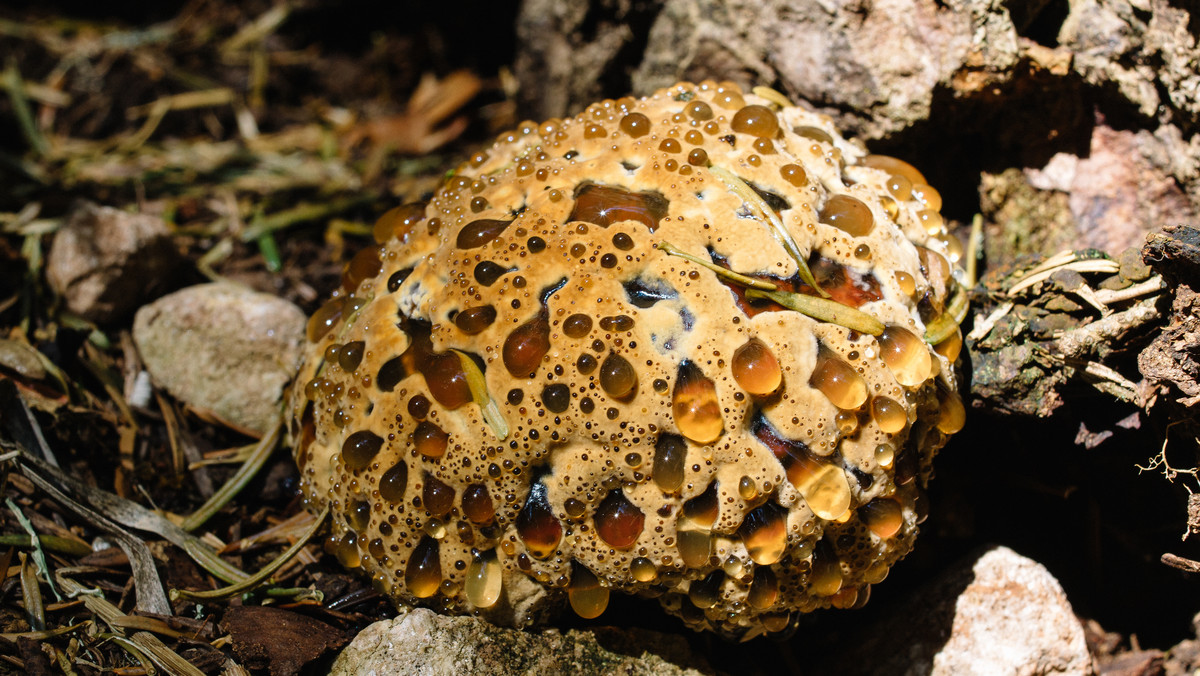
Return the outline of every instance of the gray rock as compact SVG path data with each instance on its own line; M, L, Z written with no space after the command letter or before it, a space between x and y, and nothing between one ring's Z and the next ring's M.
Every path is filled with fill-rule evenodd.
M391 620L378 622L364 629L340 655L330 672L334 676L389 676L412 675L428 676L470 674L478 676L506 676L512 674L617 674L654 676L699 675L713 671L705 664L680 665L695 662L688 655L688 646L682 638L640 630L637 636L617 629L574 630L563 633L550 629L537 634L497 627L475 618L443 616L427 609L412 609Z
M306 319L302 311L289 301L233 284L215 283L184 288L138 310L133 327L133 339L153 380L186 404L245 430L260 433L268 429L279 413L284 388L294 375L301 355Z
M1057 580L1040 564L1005 547L994 547L946 571L937 582L918 590L895 606L893 613L867 627L845 643L855 649L838 651L842 657L821 666L815 673L872 674L941 674L945 675L998 674L1022 676L1088 674L1095 672L1082 627Z
M179 269L180 256L174 247L166 224L155 216L130 213L86 202L75 210L54 237L46 262L46 277L51 288L62 297L71 311L94 322L105 323L121 319L147 299L154 297L169 287Z

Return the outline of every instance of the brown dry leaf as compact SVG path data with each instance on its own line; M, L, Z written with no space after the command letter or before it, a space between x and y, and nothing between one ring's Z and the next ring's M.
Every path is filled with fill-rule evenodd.
M303 615L276 608L256 606L229 607L221 627L232 635L234 653L245 666L251 669L267 668L272 675L297 673L303 666L316 659L327 651L339 648L347 642L347 637L335 627Z

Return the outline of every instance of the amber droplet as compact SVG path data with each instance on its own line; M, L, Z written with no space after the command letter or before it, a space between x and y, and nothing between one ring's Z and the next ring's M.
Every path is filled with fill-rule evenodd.
M456 327L466 335L475 335L483 331L495 321L497 313L493 306L487 305L468 308L456 314L454 320Z
M381 267L378 247L371 246L360 250L347 265L342 277L342 288L349 292L353 292L363 280L372 278L379 274Z
M925 204L928 210L939 212L942 207L942 198L936 189L924 183L914 182L912 192L914 197Z
M650 582L657 578L658 574L657 568L654 563L647 558L643 557L635 557L630 563L630 572L633 578L640 582Z
M785 164L780 169L780 174L787 182L796 187L804 187L808 182L807 175L804 169L798 165L794 164Z
M855 410L864 403L868 395L866 383L852 367L834 355L832 351L822 347L819 354L815 368L809 380L809 385L821 391L837 407L847 410Z
M905 176L898 174L894 174L889 177L886 183L886 187L891 195L893 195L897 200L906 201L912 199L912 183Z
M918 256L923 270L929 280L935 283L940 283L943 287L949 282L951 274L951 266L941 254L925 247L917 247Z
M480 247L495 239L511 224L512 220L486 219L480 219L469 223L462 228L456 237L456 246L460 249L470 249Z
M656 444L653 458L652 477L655 482L663 492L672 493L678 491L683 482L687 451L687 445L682 437L671 434L662 434Z
M668 153L677 153L682 150L682 146L676 139L668 137L662 140L659 145L659 150Z
M922 173L909 163L893 157L884 155L868 155L860 161L862 165L878 169L892 175L899 175L908 180L910 184L925 184L926 180Z
M897 326L888 326L878 338L881 356L900 384L906 387L917 387L931 376L933 364L931 355L923 340L907 329Z
M358 550L357 543L358 539L355 531L347 531L343 536L334 542L334 552L340 564L347 568L358 568L361 564L361 556Z
M432 515L436 517L441 517L447 514L453 506L455 495L454 489L436 478L431 473L426 472L423 477L422 503L425 509Z
M424 378L429 391L438 402L448 409L453 410L472 400L469 386L459 355L452 353L431 354L418 356L417 367Z
M676 546L681 559L686 566L692 568L699 568L708 565L711 556L712 540L711 534L708 530L680 528L676 533Z
M758 137L765 137L770 138L775 136L779 129L777 116L771 109L761 105L751 104L743 107L736 113L730 123L731 128L736 132L746 133Z
M576 362L576 367L582 375L587 375L594 371L598 365L598 363L595 357L587 353L583 353L578 358Z
M491 261L481 261L474 266L473 275L477 282L484 286L490 286L496 282L500 277L512 270Z
M710 529L719 515L720 507L717 481L713 480L703 493L685 502L683 506L682 514L691 526L704 529Z
M837 465L817 458L803 441L782 438L760 413L754 420L751 427L753 434L768 447L783 465L788 480L801 494L815 515L826 520L836 520L846 513L851 504L852 496L844 471Z
M470 484L464 491L461 499L462 513L469 520L478 525L484 525L490 523L496 514L492 499L486 486L481 484Z
M946 434L953 434L961 430L965 423L965 409L962 401L958 394L945 388L939 382L938 396L941 407L937 424L938 430Z
M314 343L325 337L334 326L341 320L347 297L340 297L329 300L318 309L309 319L306 326L306 334L309 341Z
M916 283L914 277L908 273L901 271L897 271L895 274L895 280L902 293L910 297L914 295L916 290Z
M595 510L594 519L597 532L601 539L612 547L623 549L633 546L642 531L645 518L643 512L625 497L622 491L618 489L610 492Z
M903 513L901 505L897 500L888 498L878 498L867 503L857 510L859 516L871 531L879 537L885 539L890 538L896 534L903 524Z
M695 148L688 153L688 164L695 166L707 166L709 159L707 152L702 148Z
M822 541L817 546L813 555L809 580L809 591L818 596L831 596L835 594L841 589L843 582L843 575L837 555Z
M569 407L571 399L570 391L567 385L561 383L557 383L548 386L542 390L542 400L547 409L555 413L560 413L564 411Z
M632 365L623 357L611 351L601 365L599 376L601 386L607 394L615 399L621 399L630 395L635 392L637 384L637 375Z
M543 358L550 348L550 327L546 317L542 314L516 328L506 339L502 351L502 357L506 368L513 377L520 378L530 377L535 373Z
M477 608L488 608L496 604L501 594L502 588L503 570L494 550L490 550L482 554L474 557L467 570L464 590L468 601Z
M753 577L747 596L747 602L753 607L760 610L765 610L774 605L778 598L779 592L779 585L778 580L772 569L767 566L756 566Z
M717 569L702 579L691 583L689 589L689 600L699 609L709 608L715 605L720 598L722 585L725 581L726 575L723 570Z
M411 554L405 569L405 584L411 594L418 598L429 598L437 592L442 580L442 575L440 554L437 540L424 535Z
M365 469L371 462L381 449L383 442L382 438L370 430L362 430L349 435L345 440L342 447L342 461L348 469L355 470Z
M712 119L714 115L712 108L705 101L695 100L688 103L684 110L687 115L693 119L700 121L706 121Z
M547 499L546 486L540 481L535 481L531 486L526 502L518 514L515 521L518 533L530 554L536 558L543 559L552 555L556 550L562 535L562 527L552 512Z
M768 502L752 510L747 514L737 532L744 542L750 557L755 563L765 566L775 563L782 557L787 545L786 510L776 504Z
M395 237L403 241L411 230L414 224L424 219L425 211L425 204L411 203L392 208L383 214L376 222L373 227L373 237L377 243L383 244Z
M631 330L635 323L632 317L625 315L617 315L615 316L608 316L601 318L599 324L602 330L612 332L621 332Z
M766 396L778 389L782 379L782 373L778 362L774 355L764 343L756 338L752 338L736 350L731 361L731 368L735 381L750 394L758 396Z
M571 571L571 577L568 587L568 599L573 610L581 617L585 619L592 619L601 615L607 607L609 599L609 589L601 584L599 580L588 568L572 560Z
M402 501L406 492L408 469L405 463L402 459L385 472L380 478L378 488L380 496L389 502L398 503Z
M640 222L652 232L657 229L659 222L667 216L669 203L660 193L652 191L634 193L620 188L590 183L585 183L576 190L574 207L568 220L573 221L582 221L606 227L619 222L630 220Z
M357 500L352 503L350 511L348 513L348 520L350 525L355 531L364 531L369 523L371 510L370 503L364 500Z
M682 435L699 444L708 444L717 440L724 430L721 410L714 383L690 360L685 360L680 364L672 394L672 412L675 423Z
M873 216L869 207L857 198L842 193L831 197L821 209L819 213L819 220L823 223L833 226L852 236L865 236L873 229Z
M876 396L871 403L871 415L883 432L890 434L898 433L905 428L908 422L906 411L900 403L890 398L882 396Z
M650 119L645 114L634 112L626 115L619 121L619 128L625 133L633 138L639 138L648 134L652 126Z
M563 331L568 337L575 338L580 338L587 335L591 331L592 323L592 318L585 314L577 313L569 316L564 320L562 325Z
M440 458L444 453L448 444L449 435L434 423L427 421L420 421L409 440L420 454L429 458Z
M352 341L342 346L338 353L338 363L341 368L348 373L354 372L358 367L362 360L365 348L365 341Z
M955 329L955 331L941 342L934 346L935 351L952 363L957 361L963 345L963 337L960 329Z

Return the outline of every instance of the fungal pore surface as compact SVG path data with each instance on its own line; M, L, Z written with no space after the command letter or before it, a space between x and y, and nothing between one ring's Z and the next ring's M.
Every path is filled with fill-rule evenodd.
M613 591L650 597L691 626L742 638L787 630L800 614L824 607L855 608L914 543L934 454L964 422L955 373L966 296L956 276L957 245L942 223L939 195L911 164L866 152L841 137L828 118L787 103L775 92L705 82L677 85L646 98L596 102L575 118L522 124L459 167L426 205L404 205L385 214L374 227L375 242L348 263L340 291L309 320L307 358L292 397L290 430L308 508L332 507L330 547L345 566L360 569L396 601L519 624L517 593L531 588L567 602L583 618L601 615Z

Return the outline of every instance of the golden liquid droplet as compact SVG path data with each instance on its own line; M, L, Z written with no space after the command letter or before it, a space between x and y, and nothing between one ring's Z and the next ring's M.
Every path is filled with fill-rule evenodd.
M682 435L699 444L709 444L717 440L723 432L723 419L714 383L703 374L689 359L680 365L672 395L672 412L675 423Z
M547 319L540 315L515 329L506 339L502 351L502 358L506 368L513 377L520 378L527 378L535 372L550 347L549 337L550 329Z
M906 272L898 271L894 273L895 275L895 279L902 293L903 293L911 297L915 294L916 288L916 283L914 277Z
M820 221L837 228L852 236L864 236L870 233L873 228L873 215L869 207L860 200L850 195L839 194L831 197L821 209L818 216Z
M903 513L901 505L898 501L890 498L879 498L869 502L858 509L859 516L871 531L880 538L887 539L895 535L903 525Z
M467 570L464 590L468 601L477 608L487 608L493 606L499 599L502 589L502 568L493 550L474 558Z
M910 184L925 184L926 180L922 173L909 163L890 156L872 154L861 159L859 164L881 170L893 175L899 175L908 180Z
M946 434L953 434L961 430L965 423L965 409L961 398L954 392L944 388L939 383L938 395L941 406L937 423L938 430Z
M928 209L936 212L941 210L943 203L939 192L930 185L915 181L912 190L913 196L924 203Z
M711 554L711 536L708 530L690 529L681 529L676 532L677 546L681 559L688 568L699 568L707 565Z
M744 475L739 480L738 491L740 496L747 501L752 500L758 496L758 487L754 479L748 476Z
M787 545L786 512L783 508L768 502L750 511L739 528L738 533L746 546L749 556L755 563L765 566L775 563L782 557Z
M572 568L571 579L568 585L568 597L570 605L577 615L585 619L592 619L601 615L607 607L609 599L609 589L601 584L597 577L587 567L572 561Z
M877 396L871 401L871 415L884 433L893 434L900 432L908 425L907 414L902 405L896 401L887 397Z
M539 559L551 556L556 550L562 535L562 527L553 514L547 500L545 485L539 480L532 484L526 503L518 514L515 521L518 533L532 556Z
M858 590L854 587L850 587L839 590L831 599L831 604L834 608L843 609L848 609L854 606L858 597Z
M427 598L432 596L437 592L442 580L440 554L437 541L431 537L425 536L420 541L413 551L407 563L405 573L405 583L409 592L418 598Z
M618 489L610 492L596 509L594 520L597 533L604 542L615 548L624 549L633 546L642 532L645 518L643 512L625 497L622 491Z
M637 385L637 375L635 370L628 360L614 352L610 352L601 365L599 376L601 386L608 395L616 399L621 399L630 395L635 392Z
M731 369L736 382L751 395L762 396L769 395L779 387L782 379L782 372L775 356L762 341L752 338L736 350L731 361Z
M956 329L952 334L934 347L935 351L952 363L957 361L963 345L963 339L961 330Z
M878 338L881 356L900 384L906 387L916 387L923 383L931 374L933 365L932 358L924 342L912 332L897 326L888 326Z
M698 608L709 608L715 605L720 598L722 585L727 575L721 570L715 570L704 578L696 581L692 581L689 587L689 600Z
M843 576L839 560L828 548L819 546L812 556L812 565L809 580L809 589L811 593L820 596L831 596L835 594L841 589L843 582Z
M853 368L826 349L822 349L813 372L809 380L809 385L819 390L837 407L847 410L855 410L865 402L868 394L866 383Z
M440 458L444 453L448 444L449 435L433 423L426 421L421 421L411 435L411 442L416 450L422 455L429 458Z
M788 479L802 495L815 515L826 520L836 520L843 516L849 509L852 497L844 471L836 465L821 463L808 453L798 457L787 468Z
M877 446L874 452L874 459L881 467L886 469L891 466L894 460L895 450L893 446L885 443Z
M493 520L495 513L494 504L486 486L479 484L471 484L464 491L461 500L462 513L468 520L478 525L484 525L489 523Z
M772 569L766 566L759 566L755 568L752 581L747 596L747 602L753 607L760 610L764 610L774 605L779 595L779 586L777 578Z
M650 582L657 578L658 572L654 563L647 558L643 557L635 557L630 564L630 572L634 579L640 582Z
M357 545L357 534L353 531L347 531L342 537L335 542L334 548L334 552L339 562L346 568L358 568L361 564L361 560Z
M685 465L687 453L687 444L680 436L669 434L663 434L656 443L653 460L652 478L662 491L670 493L678 491L683 482Z
M713 481L703 493L685 502L682 509L682 515L693 528L710 529L719 515L720 507L717 482Z

